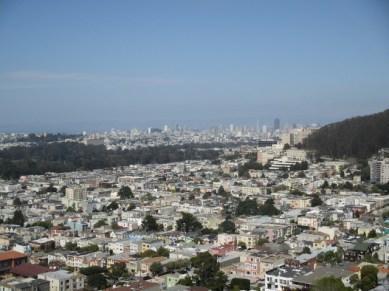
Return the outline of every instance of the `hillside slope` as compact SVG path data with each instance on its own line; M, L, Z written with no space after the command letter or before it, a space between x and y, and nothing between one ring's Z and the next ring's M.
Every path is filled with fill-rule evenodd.
M329 124L321 128L310 136L304 141L304 147L310 149L316 150L321 155L327 155L336 158L350 157L361 158L367 158L377 152L377 150L383 147L389 147L389 109L382 112L370 115L352 118L339 122Z

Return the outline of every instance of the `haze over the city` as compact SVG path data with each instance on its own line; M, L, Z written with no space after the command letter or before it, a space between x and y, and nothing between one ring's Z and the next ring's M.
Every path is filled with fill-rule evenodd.
M211 125L234 123L256 124L256 122L271 124L275 117L280 117L283 123L326 123L352 116L377 112L389 107L389 4L384 1L303 1L70 1L0 1L0 131L58 131L105 130L113 127L120 128L159 126L178 123L201 127Z

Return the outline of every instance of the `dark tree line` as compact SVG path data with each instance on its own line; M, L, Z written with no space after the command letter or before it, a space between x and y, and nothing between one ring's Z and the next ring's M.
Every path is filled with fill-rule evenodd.
M343 121L327 125L321 128L308 137L304 142L304 147L307 148L316 150L319 155L328 155L335 158L352 157L364 159L369 157L376 153L378 149L385 147L389 147L389 110L385 110L385 111L371 115L347 119Z
M244 215L248 216L259 215L270 216L277 215L281 214L281 211L277 209L274 205L274 200L270 198L266 200L264 204L260 205L258 205L256 200L247 198L244 200L239 202L239 203L236 210L236 215L239 216Z
M130 150L108 150L103 146L85 145L80 143L70 142L64 143L45 143L30 147L13 147L0 151L0 176L6 179L17 178L22 175L39 174L43 174L46 172L63 172L79 170L89 170L129 165L134 164L167 163L188 160L210 159L211 160L218 158L219 152L215 150L196 147L194 145L172 146L164 146L141 148Z
M54 142L63 141L66 139L74 139L79 138L82 136L79 134L72 134L54 133L50 133L43 135L38 135L34 133L31 133L26 136L19 137L18 136L17 141L22 142L32 142L37 143Z

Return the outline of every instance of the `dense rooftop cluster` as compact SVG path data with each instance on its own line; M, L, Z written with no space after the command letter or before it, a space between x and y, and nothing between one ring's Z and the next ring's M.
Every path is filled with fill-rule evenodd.
M336 290L388 288L389 235L387 226L389 198L386 185L374 184L362 179L360 164L342 160L322 160L305 151L280 142L262 147L247 145L222 147L217 159L207 160L202 159L160 164L139 164L103 169L59 173L49 172L42 175L22 175L16 180L1 180L0 185L0 273L2 277L1 287L16 290L24 288L40 288L46 290L106 289L111 290L264 290L322 290L321 286L336 286Z

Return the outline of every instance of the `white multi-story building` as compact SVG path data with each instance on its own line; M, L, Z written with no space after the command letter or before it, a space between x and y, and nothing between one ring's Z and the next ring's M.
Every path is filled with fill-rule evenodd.
M285 266L282 266L266 272L265 279L265 286L264 291L281 291L285 290L292 289L294 285L293 283L293 279L306 273L307 273L307 270Z
M385 184L389 182L389 157L385 156L389 154L389 149L381 149L378 154L378 155L374 157L369 161L370 171L370 178L371 182L381 184Z
M306 161L307 159L307 152L304 150L293 148L291 149L286 150L286 155L288 159L296 161Z
M84 288L85 276L80 274L74 273L69 272L64 270L58 270L58 271L39 274L38 277L40 279L46 280L50 282L50 291L67 291L80 290Z

